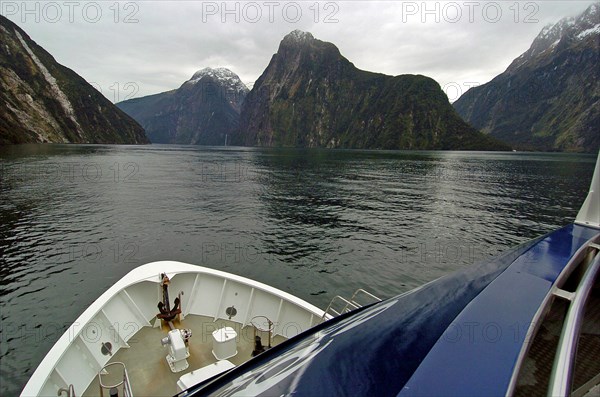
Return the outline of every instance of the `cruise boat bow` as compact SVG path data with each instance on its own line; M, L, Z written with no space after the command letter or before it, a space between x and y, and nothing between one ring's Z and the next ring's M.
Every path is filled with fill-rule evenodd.
M147 264L132 270L90 305L59 339L42 361L22 391L21 396L109 396L112 388L122 396L173 395L188 387L249 360L257 346L257 336L264 350L304 331L321 322L325 314L322 310L290 294L259 282L224 272L174 261L162 261Z

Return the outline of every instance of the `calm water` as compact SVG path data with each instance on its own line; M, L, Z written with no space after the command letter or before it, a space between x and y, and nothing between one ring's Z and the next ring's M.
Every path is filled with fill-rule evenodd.
M246 276L278 287L323 308L335 294L349 295L362 286L382 297L389 297L487 257L570 222L586 196L596 157L583 155L505 153L287 150L161 146L31 146L0 148L0 395L16 395L49 349L67 327L97 297L132 268L150 261L169 259L193 263Z

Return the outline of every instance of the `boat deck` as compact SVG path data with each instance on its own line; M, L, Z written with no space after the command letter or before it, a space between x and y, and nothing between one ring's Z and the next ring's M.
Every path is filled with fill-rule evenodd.
M187 315L183 321L174 321L175 328L186 328L192 330L192 336L189 341L189 348L190 356L187 360L189 364L188 369L177 373L172 373L166 360L167 348L161 345L161 339L168 335L169 328L165 326L152 328L145 327L138 331L129 341L130 348L123 348L116 352L109 362L123 362L127 369L132 390L134 396L169 396L177 393L177 381L183 375L197 369L218 362L212 352L213 345L212 332L223 327L232 327L237 333L236 343L237 347L237 354L227 360L237 366L250 359L254 346L254 329L251 325L242 328L240 323L221 319L215 320L211 317L193 315ZM83 394L84 397L101 395L97 376ZM276 336L272 340L273 347L284 341L284 337ZM104 382L113 382L112 373L102 377ZM115 371L114 384L119 383L120 371ZM263 344L267 345L267 333L261 333ZM108 396L108 392L104 391L104 396Z

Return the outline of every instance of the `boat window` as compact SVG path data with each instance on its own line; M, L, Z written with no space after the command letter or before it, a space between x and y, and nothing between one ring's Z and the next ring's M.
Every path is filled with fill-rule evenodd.
M567 279L563 282L558 284L558 287L562 290L573 293L576 291L582 280L589 265L593 260L595 256L595 250L590 250L583 258L579 264L574 268L572 272Z
M596 396L600 395L600 278L597 277L585 307L585 313L578 341L572 391L573 389L572 397L591 396Z
M564 395L579 397L588 397L591 393L596 396L600 390L600 351L600 294L599 290L600 268L600 246L596 237L595 242L590 242L573 257L566 266L565 278L560 278L554 287L549 303L549 308L541 318L541 324L532 324L533 336L530 343L525 342L524 349L525 355L519 366L513 396L531 396Z
M553 365L563 325L569 305L569 301L560 297L556 297L550 307L550 309L543 319L534 337L530 348L524 360L517 380L517 384L514 395L520 397L546 397Z

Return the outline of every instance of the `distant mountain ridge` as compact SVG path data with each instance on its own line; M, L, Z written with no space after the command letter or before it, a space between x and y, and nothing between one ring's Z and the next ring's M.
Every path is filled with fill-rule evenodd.
M0 144L37 143L93 143L126 144L149 143L142 127L115 106L81 77L71 70L57 63L51 55L38 45L21 29L0 14Z
M594 3L582 14L574 18L564 18L555 24L544 27L527 51L513 61L507 70L486 84L470 89L453 104L460 115L474 126L521 149L597 152L600 147L600 44L600 3Z
M148 136L153 143L212 145L224 145L226 140L230 139L239 126L239 115L245 98L249 90L242 82L237 74L225 68L212 68L208 67L195 72L191 79L183 83L178 89L144 97L127 100L116 104L121 109L131 116L145 128Z
M276 146L387 149L447 149L480 150L509 149L509 147L481 133L463 121L449 103L448 99L436 82L428 77L417 75L390 76L360 70L342 56L335 45L315 39L310 33L295 30L284 37L277 52L246 98L240 117L240 128L232 143L249 146Z

